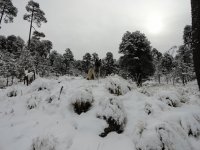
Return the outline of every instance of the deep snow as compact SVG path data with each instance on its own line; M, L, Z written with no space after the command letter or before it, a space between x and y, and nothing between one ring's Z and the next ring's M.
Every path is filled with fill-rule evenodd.
M184 87L180 85L173 86L171 85L158 85L154 83L146 83L144 87L140 88L136 88L135 84L127 81L117 76L108 77L105 79L101 79L93 81L89 81L79 77L71 77L63 76L63 77L51 79L37 78L30 86L26 86L21 83L9 87L5 89L0 89L0 150L123 150L121 149L130 150L200 150L200 95L195 82L190 83ZM123 124L124 133L119 134L113 131L103 138L99 136L108 125L104 117L112 117L119 123ZM92 103L92 107L85 113L75 114L72 103L77 101L87 101ZM111 93L110 89L115 90L120 90L120 94ZM62 85L63 89L59 100L59 95Z

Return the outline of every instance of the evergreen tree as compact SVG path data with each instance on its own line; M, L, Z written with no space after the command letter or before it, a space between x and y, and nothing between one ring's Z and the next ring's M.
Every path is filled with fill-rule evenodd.
M45 37L45 34L42 32L34 31L33 34L32 38L35 39L40 40L40 39Z
M37 26L40 27L42 22L46 23L47 21L46 17L45 19L45 14L40 8L40 7L39 3L35 2L31 0L30 0L26 6L26 9L28 13L27 12L24 16L24 20L28 20L26 21L30 22L30 29L29 34L28 47L28 49L30 45L31 35L32 30L33 26L33 23L36 23Z
M31 54L34 60L35 69L37 73L39 73L43 76L47 74L45 73L49 74L49 72L50 68L48 68L50 63L50 60L48 58L50 54L50 50L51 50L53 46L51 41L47 40L43 40L41 41L35 38L32 38L31 41L29 48Z
M83 61L79 60L75 60L77 61L74 61L74 68L75 68L81 73L79 73L81 76L84 70Z
M173 72L173 69L175 65L174 64L174 60L173 56L168 53L165 53L163 56L162 60L161 61L162 69L162 73L165 75L167 83L169 82L169 78L170 80Z
M12 0L1 0L0 3L0 26L2 22L3 17L4 18L4 22L6 23L13 22L14 17L16 17L18 12L17 8L13 5ZM1 25L0 27L1 29Z
M91 60L92 64L96 64L95 63L98 59L99 61L99 57L97 53L96 52L92 54L92 56Z
M41 42L42 46L41 46L42 48L43 49L37 52L39 53L41 57L47 58L48 57L53 46L52 42L48 40L42 40Z
M6 50L7 44L7 40L5 36L0 35L0 52L5 52Z
M21 79L24 75L24 71L27 70L35 70L34 65L34 59L31 55L30 51L26 49L23 49L22 53L21 53L20 57L17 62L17 74L18 78L19 78Z
M186 25L184 29L183 36L184 45L181 45L178 50L175 58L176 64L176 71L174 71L178 74L175 76L179 76L179 79L180 77L184 86L187 82L187 81L192 79L194 75L193 63L193 58L191 46L192 42L192 29L190 25Z
M86 53L83 57L83 68L85 72L86 73L87 73L92 63L91 62L91 58L92 58L90 53Z
M62 75L66 72L65 71L66 66L65 65L63 56L60 54L58 52L56 56L55 54L55 59L53 63L53 65L56 75Z
M165 53L162 59L162 63L160 64L162 64L163 72L164 73L166 74L172 71L173 65L173 56L167 53Z
M20 37L18 36L17 38L15 35L11 35L7 37L6 42L6 49L7 51L16 55L18 56L16 57L19 57L21 52L22 52L23 49L25 44L24 40Z
M155 76L158 80L159 84L161 82L162 68L161 62L162 60L162 53L160 53L157 49L153 48L151 52L153 59L154 68L155 72Z
M120 58L121 60L121 67L126 70L125 71L129 72L132 79L134 78L137 83L138 87L142 85L142 79L144 79L153 74L154 70L152 60L151 52L151 48L150 43L144 34L140 33L139 31L133 32L132 33L128 31L123 35L122 41L119 48L119 53L121 53L125 55Z
M110 52L107 52L106 55L105 59L102 60L102 64L101 73L102 71L104 75L107 76L113 73L114 73L115 69L114 61L113 56L114 55Z
M54 50L50 53L49 58L50 62L50 66L53 66L55 60L58 54L56 50Z
M63 61L65 64L66 68L66 72L69 73L69 71L72 67L74 59L74 57L72 52L68 47L65 51L65 53L63 55L64 61Z

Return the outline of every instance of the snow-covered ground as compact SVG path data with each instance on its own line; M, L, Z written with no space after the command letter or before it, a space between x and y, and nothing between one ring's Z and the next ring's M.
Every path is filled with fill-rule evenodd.
M0 150L123 150L200 150L200 95L197 88L196 82L189 83L186 87L179 85L174 86L170 85L158 85L154 83L146 83L144 87L138 88L133 84L117 76L109 77L102 79L93 81L89 81L79 77L68 77L64 76L57 79L49 79L39 78L34 81L30 86L26 86L21 83L9 87L5 89L0 89ZM121 135L115 132L111 132L105 137L100 136L108 126L108 121L110 117L120 125ZM88 111L80 114L75 113L74 108L76 102L78 106L88 102L91 106Z

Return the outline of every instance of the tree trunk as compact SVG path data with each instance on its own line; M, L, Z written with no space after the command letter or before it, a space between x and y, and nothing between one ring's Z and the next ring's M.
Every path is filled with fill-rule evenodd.
M34 7L33 9L31 19L30 29L29 34L28 46L28 50L30 47L30 43L31 37L32 27L33 19L34 11Z
M6 86L8 86L9 80L8 79L8 75L7 77L7 81Z
M12 76L12 83L11 84L13 85L14 76Z
M186 75L182 74L182 81L184 87L185 85L185 76Z
M6 6L4 5L2 13L1 12L0 24L0 26L4 15Z
M158 74L158 81L160 85L160 76L162 75Z
M191 0L192 14L192 46L193 54L194 66L196 74L197 81L198 83L199 89L200 91L200 4L199 0Z
M142 87L142 77L141 73L137 73L139 74L136 74L136 82L138 87Z

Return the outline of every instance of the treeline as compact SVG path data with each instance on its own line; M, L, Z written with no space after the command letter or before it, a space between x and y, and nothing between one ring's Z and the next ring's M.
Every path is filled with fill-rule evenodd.
M159 83L163 81L176 83L177 82L181 82L185 85L189 81L195 79L193 64L191 45L191 26L186 26L183 34L184 44L179 47L175 55L169 51L163 54L156 49L151 47L150 43L144 34L138 31L134 32L126 32L123 36L119 48L119 53L123 54L118 60L114 58L112 52L107 52L104 58L101 59L101 64L100 75L103 77L113 74L117 74L125 78L134 80L140 87L144 81L154 77ZM55 50L52 50L52 42L47 40L41 40L41 37L34 32L30 42L29 50L22 38L12 35L7 37L3 36L0 36L0 67L1 65L0 75L8 78L9 77L22 79L24 74L24 70L35 70L40 76L61 75L69 75L80 76L78 75L86 76L87 73L90 67L94 66L96 60L100 59L97 53L92 54L88 53L84 55L82 60L75 60L73 53L68 47L62 55Z
M78 76L80 75L85 76L90 68L96 63L94 62L100 59L97 53L92 54L88 53L84 55L82 60L75 60L73 53L68 47L62 55L55 50L52 50L53 46L52 42L48 40L44 40L45 34L36 30L36 27L40 27L42 23L47 23L47 19L45 17L45 13L40 9L40 5L33 1L29 1L26 7L27 12L24 16L24 20L30 22L29 38L27 43L20 36L11 35L6 37L2 35L0 37L0 76L7 78L7 85L10 76L13 82L14 77L22 79L24 75L24 70L33 70L41 76L47 76L56 75L56 76L68 74ZM104 58L101 59L100 75L103 77L113 74L117 74L125 78L135 80L138 86L142 86L142 82L154 77L159 83L163 81L176 83L177 82L181 82L185 85L189 81L195 79L193 64L193 59L191 47L192 41L192 27L188 25L184 28L183 37L183 45L179 46L176 54L175 55L168 51L163 54L156 49L151 47L151 43L144 34L139 31L131 32L128 31L123 35L121 43L119 45L119 53L123 55L117 60L113 58L113 54L111 52L107 52ZM14 7L11 0L0 0L0 11L1 17L0 24L3 18L5 22L12 22L18 11L16 7Z

